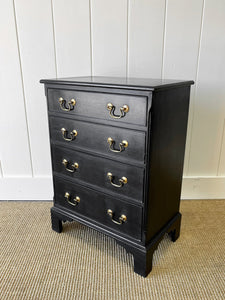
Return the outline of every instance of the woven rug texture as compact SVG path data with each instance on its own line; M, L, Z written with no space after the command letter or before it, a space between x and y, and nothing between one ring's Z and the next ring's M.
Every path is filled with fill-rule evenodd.
M47 299L59 300L64 299L95 300L107 299L139 300L152 299L213 299L225 299L225 200L182 200L181 204L182 222L180 238L173 244L166 235L163 239L153 257L153 269L146 279L133 272L133 257L128 253L112 239L76 222L63 224L63 232L59 234L51 230L50 215L51 202L0 202L0 299Z

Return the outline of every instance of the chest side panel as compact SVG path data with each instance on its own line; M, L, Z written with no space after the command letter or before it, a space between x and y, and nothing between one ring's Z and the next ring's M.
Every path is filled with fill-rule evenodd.
M189 105L190 86L182 87L160 91L153 94L153 100L151 110L151 128L149 128L149 140L150 138L148 158L149 162L148 167L148 192L146 196L145 216L146 236L147 241L151 239L179 210L183 168L185 148Z

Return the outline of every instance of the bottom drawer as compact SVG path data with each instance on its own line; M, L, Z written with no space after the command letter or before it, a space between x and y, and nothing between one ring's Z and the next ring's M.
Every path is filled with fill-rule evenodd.
M67 181L54 177L54 193L55 205L60 205L69 210L75 214L78 214L98 222L118 232L124 234L128 235L136 239L141 240L142 207L126 203L113 197Z

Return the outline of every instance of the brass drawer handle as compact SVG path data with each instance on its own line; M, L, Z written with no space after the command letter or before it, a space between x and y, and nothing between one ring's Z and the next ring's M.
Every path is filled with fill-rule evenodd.
M107 175L108 179L109 178L111 185L113 185L113 186L118 188L123 187L123 185L127 183L128 181L126 177L121 177L123 178L119 179L119 184L115 184L113 181L114 177L112 174L113 173L108 172Z
M62 163L65 167L65 169L69 172L74 173L76 170L77 168L78 170L79 166L77 162L74 162L71 166L72 168L71 169L69 168L68 167L69 162L65 159L63 159Z
M121 107L120 108L120 115L116 115L114 114L115 110L115 106L111 103L108 103L107 106L107 108L109 111L110 116L115 119L119 119L125 116L126 114L129 110L129 109L128 105L124 105Z
M68 108L66 105L66 100L64 100L61 96L58 101L59 101L60 107L63 111L69 111L73 110L74 107L76 103L75 99L71 99L68 103Z
M68 131L64 128L61 129L62 135L64 140L68 141L72 141L77 136L78 132L75 130L71 131L70 133L70 137L67 137L67 135Z
M124 151L127 146L128 148L128 142L125 140L124 140L120 143L119 144L119 150L115 149L114 148L115 142L110 136L107 140L108 144L109 142L109 147L110 151L118 153Z
M67 191L64 196L69 204L74 206L78 205L80 201L80 197L78 196L75 197L77 198L74 198L71 202L70 197L70 195Z
M114 214L112 210L110 208L109 210L108 208L107 213L111 218L112 222L113 222L118 225L122 225L125 221L126 223L127 218L126 215L122 214L119 218L119 221L116 221L113 217Z

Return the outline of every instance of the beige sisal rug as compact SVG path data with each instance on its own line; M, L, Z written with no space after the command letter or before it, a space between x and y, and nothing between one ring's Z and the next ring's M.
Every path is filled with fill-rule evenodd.
M75 222L65 224L63 233L57 234L51 230L50 217L49 211L52 204L48 202L0 202L0 300L23 299L76 299L83 300L119 299L123 300L130 299L140 300L149 299L213 299L225 299L225 200L181 201L181 211L183 215L181 232L181 236L176 243L172 243L166 236L154 254L153 269L149 276L145 279L133 272L133 258L122 247L118 246L114 240Z

